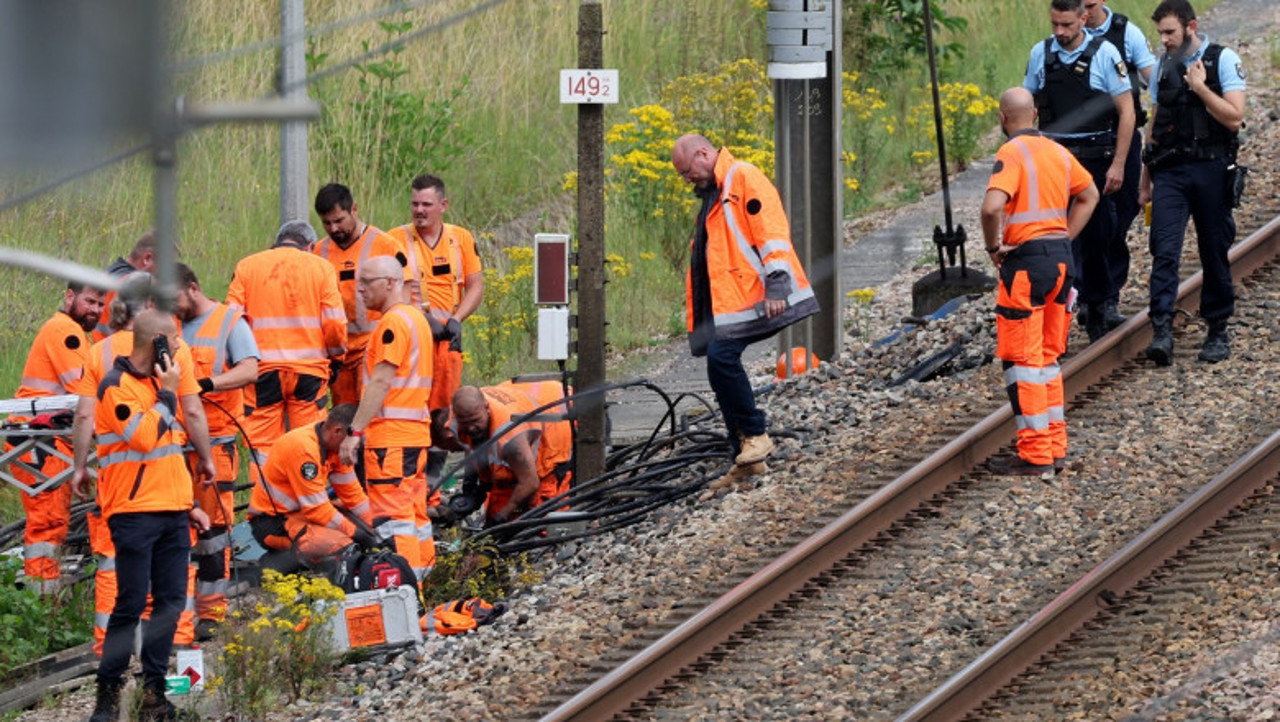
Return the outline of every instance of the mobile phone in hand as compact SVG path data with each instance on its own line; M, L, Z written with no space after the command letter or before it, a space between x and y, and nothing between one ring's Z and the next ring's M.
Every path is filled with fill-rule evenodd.
M170 350L167 337L163 335L156 335L152 341L155 358L155 362L163 372L169 369Z

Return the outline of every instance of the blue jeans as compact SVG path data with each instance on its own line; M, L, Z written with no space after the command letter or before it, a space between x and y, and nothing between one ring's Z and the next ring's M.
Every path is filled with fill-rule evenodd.
M1149 244L1152 261L1150 285L1150 313L1155 314L1172 314L1179 284L1179 264L1189 217L1194 220L1204 281L1199 310L1202 317L1209 321L1225 319L1233 315L1235 298L1227 253L1237 237L1227 186L1227 162L1224 158L1184 163L1155 169L1153 173L1153 210Z
M146 606L149 591L152 598L152 615L144 631L140 659L145 687L163 689L174 634L186 601L188 574L187 570L191 547L188 517L186 511L123 513L113 514L108 521L116 556L118 592L115 605L109 619L97 676L99 684L118 684L127 670L137 625Z
M756 407L754 393L743 365L741 357L746 347L757 339L711 339L707 351L707 373L709 382L723 416L735 458L742 448L738 436L756 436L766 432L765 415Z

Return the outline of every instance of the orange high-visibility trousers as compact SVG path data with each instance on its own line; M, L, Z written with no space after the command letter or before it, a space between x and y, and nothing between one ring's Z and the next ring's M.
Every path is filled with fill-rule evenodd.
M1068 309L1074 272L1069 242L1064 238L1043 238L1023 243L1006 255L1001 266L996 305L997 355L1004 363L1005 383L1017 425L1017 447L1019 456L1029 464L1050 465L1057 458L1064 458L1068 450L1062 378L1058 358L1066 349L1069 318Z
M285 369L275 369L260 375L256 383L245 388L246 407L250 410L242 423L256 463L250 463L250 475L255 483L261 483L260 465L264 464L275 441L290 430L316 423L325 417L328 398L328 379Z
M427 502L425 470L427 447L394 447L390 448L366 448L364 454L366 486L376 530L382 539L392 541L396 552L407 560L420 580L429 572L435 561L435 551L431 521L427 515Z
M20 497L26 518L23 538L24 546L24 572L27 586L43 594L53 592L60 582L61 570L59 551L67 536L72 495L70 482L45 491L33 496L22 492ZM21 461L35 468L46 478L67 469L70 465L58 456L37 451L24 454ZM10 468L15 479L31 487L37 486L42 481L14 463ZM56 438L53 443L60 452L71 455L70 446L61 438Z
M194 499L210 518L210 530L197 533L192 550L192 562L196 569L195 611L197 619L208 619L220 622L224 620L227 606L226 594L231 576L231 557L232 553L230 531L234 525L234 491L238 468L238 451L234 440L213 445L211 449L216 472L215 482L208 485L198 482L194 484ZM189 463L193 465L199 460L193 452L189 457Z

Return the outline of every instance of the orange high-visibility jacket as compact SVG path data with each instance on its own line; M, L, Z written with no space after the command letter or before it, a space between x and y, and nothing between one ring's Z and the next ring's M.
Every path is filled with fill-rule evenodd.
M727 339L767 335L819 311L818 303L790 240L790 229L779 194L770 181L753 165L735 160L727 148L721 148L713 173L721 196L708 213L705 223L707 233L706 260L716 338ZM691 333L696 323L691 270L686 276L687 326ZM771 319L766 317L763 301L767 298L788 300L787 310ZM691 239L691 251L696 243Z
M117 513L131 512L188 511L193 505L192 479L187 469L176 419L177 401L175 394L160 387L159 382L149 374L143 375L132 367L127 356L119 356L98 386L95 412L95 427L99 467L98 500L105 520Z
M404 280L409 283L414 278L401 243L372 225L367 225L363 234L344 250L328 236L315 245L313 253L327 261L336 272L339 292L342 298L348 336L347 349L353 353L363 350L368 343L369 335L377 324L380 313L366 308L356 289L360 269L369 258L380 256L389 256L397 259L404 270Z
M571 460L573 452L572 431L569 421L532 420L513 425L515 419L556 400L564 398L564 389L559 382L514 383L509 381L495 386L480 388L488 403L490 436L497 439L489 448L484 461L491 473L487 479L499 488L511 486L516 482L513 473L503 458L504 447L519 435L525 435L534 453L537 474L545 487L551 482L552 489L543 489L545 497L556 494L551 479L557 467ZM550 407L541 413L549 416L564 415L567 411L564 405Z
M1092 176L1074 156L1061 145L1033 130L1017 132L998 150L988 188L1005 192L1009 197L1005 205L1003 244L1017 245L1033 239L1056 236L1066 238L1068 229L1068 211L1071 198L1086 189L1093 181Z
M341 359L347 351L346 317L333 268L325 261L303 250L286 246L279 246L246 257L237 264L227 295L227 305L244 314L252 329L261 354L259 374L278 368L286 368L325 378L329 377L329 359Z
M31 398L67 394L69 388L83 375L83 369L89 357L90 344L83 329L66 313L59 311L43 324L35 337L23 368L21 383L15 394L15 398Z
M447 321L462 301L467 277L483 270L473 235L466 229L447 223L442 225L441 235L434 248L427 244L411 223L393 229L389 234L403 244L419 287L413 295L412 302L416 305L427 305L434 317L442 322Z
M321 453L320 423L289 431L276 442L264 466L265 481L253 486L249 515L301 515L308 523L337 530L348 536L355 535L355 525L335 508L328 496L327 489L332 486L343 506L366 521L370 521L370 509L367 497L360 485L352 468L340 463L336 450L326 457Z
M373 448L425 447L430 445L430 426L428 405L433 379L433 344L430 328L424 315L407 304L399 303L384 313L370 338L362 372L367 390L374 369L381 361L395 365L395 376L381 407L367 426L366 446Z
M216 304L196 333L191 345L191 352L195 366L196 378L206 378L225 373L231 366L227 358L227 342L235 324L243 317L242 313L222 304ZM213 439L233 439L238 433L236 422L243 420L244 398L243 388L229 390L211 391L201 397L205 405L209 436Z

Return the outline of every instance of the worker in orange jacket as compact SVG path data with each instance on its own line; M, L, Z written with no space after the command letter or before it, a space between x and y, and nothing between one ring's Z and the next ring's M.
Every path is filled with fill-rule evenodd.
M82 376L90 345L86 334L95 328L104 303L104 291L73 282L68 284L61 309L42 325L33 342L25 362L16 398L36 398L69 394L68 387ZM24 534L24 570L27 586L43 593L52 593L59 586L61 574L59 551L67 535L70 516L71 486L64 483L34 495L22 494L20 498L26 515ZM72 467L64 458L36 450L15 459L36 469L44 479L50 478ZM33 488L40 483L36 476L11 461L13 477ZM72 454L71 444L61 435L53 440L54 448L68 460ZM27 422L29 418L16 416L9 418L10 423Z
M513 426L514 420L565 397L563 386L557 382L505 383L488 387L463 386L453 397L453 410L459 442L471 449L493 439L482 455L469 460L479 475L481 483L489 487L486 503L486 521L490 524L502 523L567 491L572 479L573 444L571 422L567 420L529 419ZM538 412L538 416L564 416L569 411L563 404Z
M231 530L234 525L234 494L239 468L237 441L244 405L244 387L257 382L260 353L252 332L241 313L211 299L203 293L197 276L187 264L177 263L178 292L174 304L174 313L182 323L182 338L191 349L201 399L206 411L212 453L216 471L212 485L197 485L194 491L199 504L211 518L211 528L199 536L193 550L193 562L197 568L196 607L196 637L199 642L210 639L219 624L225 619L227 587L231 576ZM193 464L198 459L192 454L189 459Z
M136 628L150 596L153 607L149 631L144 634L140 653L144 694L139 714L142 719L176 719L176 711L164 695L168 659L187 587L192 527L201 532L209 527L209 517L193 503L192 480L185 462L177 418L180 369L172 354L156 351L155 340L163 337L170 348L177 348L180 339L172 316L150 309L139 314L134 322L134 341L130 355L117 357L97 388L95 414L99 464L98 499L118 558L118 595L110 617L97 677L98 694L93 719L115 719L119 712L119 696L130 660ZM75 492L82 498L88 490L83 478L76 481Z
M337 557L339 552L354 543L368 548L377 542L369 528L372 521L369 501L351 466L341 463L338 452L356 413L355 405L343 404L333 408L323 422L291 431L278 441L264 469L264 481L253 486L248 514L250 526L255 539L266 549L282 553L263 557L263 566L287 573L301 565L311 568L323 568ZM345 511L365 522L365 527L356 524L334 505L328 494L330 487Z
M420 580L434 564L435 556L432 526L427 511L427 486L424 473L427 451L431 443L428 401L432 386L433 353L430 329L422 312L401 301L403 290L402 266L393 258L371 257L361 268L357 288L367 308L381 312L381 317L370 338L365 357L364 376L365 391L339 455L344 464L355 464L362 439L365 481L379 538L393 542L397 553L406 559Z
M348 333L347 352L340 366L335 366L332 377L334 404L358 403L363 394L362 366L365 348L380 316L378 311L367 306L358 292L357 281L362 268L374 257L393 257L401 267L401 276L407 284L414 279L403 244L377 228L360 220L357 207L349 189L341 184L334 183L324 186L316 195L314 207L328 234L315 245L314 253L328 261L338 275L338 285L343 301Z
M819 311L817 300L791 243L790 228L779 193L757 167L735 159L726 147L719 150L703 135L691 134L680 137L673 146L672 166L685 181L693 185L701 203L691 240L690 268L686 278L687 324L693 356L706 356L708 378L727 428L735 466L719 482L724 483L766 471L764 462L775 446L766 432L765 416L756 406L754 394L740 357L747 346Z
M309 252L317 236L306 221L292 221L281 225L272 248L246 257L237 264L225 301L230 308L243 313L253 331L261 356L256 384L245 388L246 415L244 425L254 462L249 469L256 482L275 441L289 430L309 426L322 419L327 405L330 366L341 361L347 350L347 326L337 279L332 267Z
M138 239L127 257L118 257L105 270L108 274L121 279L130 274L139 271L154 273L156 262L156 234L149 230ZM104 301L104 308L92 333L93 341L98 342L112 333L111 324L110 304L115 297L115 292L108 292Z
M1101 196L1093 178L1068 150L1035 130L1036 108L1032 94L1019 86L1003 93L1000 103L1001 126L1009 139L999 150L980 212L986 249L999 272L996 307L997 355L1004 363L1005 383L1017 424L1017 455L992 458L987 464L995 473L1049 477L1062 467L1068 450L1062 378L1058 358L1066 349L1070 319L1074 304L1072 285L1074 273L1071 244L1088 222Z
M419 306L428 314L436 340L432 396L429 403L433 416L442 421L447 414L453 394L460 387L463 367L462 323L481 306L484 290L483 269L473 235L465 228L442 222L450 203L443 180L431 174L421 174L412 180L410 207L412 222L391 230L389 234L404 246L416 282L409 286L412 304ZM429 481L435 482L443 468L448 451L434 448L429 452L427 476Z
M151 273L135 272L123 278L117 296L113 299L112 334L90 347L82 376L72 383L68 391L79 396L73 427L73 484L87 485L89 481L88 458L93 437L98 388L118 357L128 355L134 344L134 323L139 314L154 308L153 281ZM216 472L208 437L207 427L191 350L179 337L178 344L172 348L172 354L180 369L176 439L195 450L197 476L211 479ZM100 502L86 516L91 549L96 557L95 590L94 652L101 656L110 614L117 597L117 576L116 553ZM187 601L180 615L174 638L174 644L187 645L195 640L195 590L197 571L192 565L189 569Z

